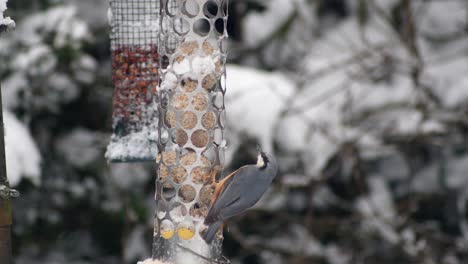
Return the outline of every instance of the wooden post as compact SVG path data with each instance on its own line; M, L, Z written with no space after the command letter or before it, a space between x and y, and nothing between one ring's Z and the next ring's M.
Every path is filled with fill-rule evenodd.
M9 185L6 172L5 148L4 131L3 115L2 106L2 102L1 83L0 86L0 188L0 192L4 191L2 195L0 195L0 264L8 264L12 263L11 250L11 235L12 215L10 199Z
M18 195L17 191L10 189L6 171L5 146L5 140L3 116L2 96L1 85L0 83L0 264L12 264L11 228L12 224L12 212L10 198ZM0 10L0 31L0 35L5 32L9 31L15 27L15 22L9 17L3 18L3 10Z

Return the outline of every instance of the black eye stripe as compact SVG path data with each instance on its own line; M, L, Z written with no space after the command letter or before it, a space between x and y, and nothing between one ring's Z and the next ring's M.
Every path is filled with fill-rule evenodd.
M263 152L260 153L262 158L263 159L265 164L269 162L269 160L265 153Z

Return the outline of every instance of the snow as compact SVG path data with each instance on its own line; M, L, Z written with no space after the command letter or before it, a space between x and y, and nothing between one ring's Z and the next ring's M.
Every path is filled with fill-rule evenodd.
M112 25L113 21L113 16L112 9L110 8L108 8L107 14L107 18L109 25Z
M180 244L184 247L203 256L210 256L211 250L210 246L204 242L204 241L201 237L197 236L192 239L184 241L181 241ZM200 258L196 256L191 252L186 250L181 250L177 252L177 257L176 255L175 263L194 264L198 264L203 262L204 261Z
M278 264L282 264L283 262L281 257L279 253L275 252L267 251L261 251L260 254L262 261L261 263ZM238 264L239 263L233 262L232 263L234 264Z
M77 7L77 14L85 21L87 21L88 26L94 29L101 29L108 26L107 19L106 21L106 16L103 15L105 11L109 6L109 1L82 0L64 0L63 2L73 5Z
M11 109L19 104L18 96L19 92L27 89L28 83L26 79L22 73L14 73L2 82L2 88L3 106L7 109Z
M228 125L227 133L231 133L226 155L226 161L230 160L243 134L257 139L266 152L271 152L273 148L274 129L277 121L281 113L287 106L285 100L291 96L295 88L293 82L280 73L269 73L259 70L232 65L228 65L226 70L227 72L227 85L228 89L225 100ZM237 121L242 119L242 123ZM295 136L291 135L292 139Z
M130 233L129 237L126 241L124 248L125 248L124 256L124 260L128 263L142 256L145 256L149 254L149 253L145 245L146 243L144 239L145 237L146 230L144 226L138 226Z
M170 263L160 261L158 260L147 259L143 261L140 261L136 264L168 264Z
M395 36L387 32L388 28L376 23L370 23L364 29L366 41L361 40L358 23L352 19L348 19L336 25L336 29L327 31L323 37L310 44L309 53L304 60L304 72L300 72L298 77L311 76L300 90L293 89L294 97L289 102L287 96L281 100L289 105L288 111L276 121L278 131L274 136L282 151L303 153L307 175L318 175L330 156L336 152L340 144L347 141L355 141L358 146L373 151L365 151L368 157L388 154L388 149L383 147L379 138L383 135L412 135L422 133L440 133L446 131L445 126L437 116L428 115L416 107L420 100L420 91L415 90L411 74L394 74L385 79L388 71L393 71L392 67L402 67L401 71L413 62L408 59L408 51L393 40ZM443 104L452 107L466 104L468 99L466 75L468 64L464 56L446 63L428 63L422 81L435 87L434 92L441 95ZM386 65L381 62L381 57L370 51L371 47L378 47L402 61ZM232 95L236 84L230 84L228 79L227 102ZM466 42L460 42L459 47L447 47L448 50L466 50ZM435 47L429 47L424 55L434 60L432 52ZM228 117L234 106L227 105ZM367 74L376 78L385 80L372 81ZM252 79L246 75L238 80ZM270 135L266 131L264 135L268 139ZM252 23L249 28L257 30ZM269 102L269 94L264 102ZM258 130L254 125L250 130ZM240 113L237 120L242 120ZM228 78L231 73L228 67ZM281 102L277 108L282 108ZM274 5L272 0L270 8ZM375 65L383 65L376 68Z
M350 255L345 253L341 248L334 244L331 244L326 247L325 252L326 257L329 263L338 264L347 264L351 263L351 257Z
M285 22L294 11L294 1L272 0L270 1L265 1L267 8L266 12L258 13L249 13L245 18L244 24L243 28L245 29L244 36L243 37L248 45L253 46L268 38L279 26Z
M14 69L18 71L27 72L33 75L44 75L51 72L55 68L57 64L57 60L53 53L53 50L49 47L40 43L39 45L35 45L25 52L19 53L14 60L13 65Z
M215 70L215 66L213 58L211 56L201 57L198 56L193 59L192 64L192 72L200 76L201 75L214 72Z
M41 155L36 145L27 128L11 113L5 110L3 113L5 128L5 142L6 154L7 176L11 185L15 186L20 182L23 177L29 179L35 184L39 184L40 182L41 169L40 165L41 161Z
M7 4L8 0L0 0L0 18L3 18L3 14L6 10L7 8Z
M425 76L434 83L436 83L434 91L441 99L445 107L456 107L468 103L468 89L466 89L468 82L468 78L465 73L468 72L468 63L465 57L461 56L447 62L433 63L429 64L425 72ZM457 50L461 48L468 48L467 43L459 45L462 47L447 47L447 49L453 49Z
M406 163L404 157L398 154L395 154L382 157L381 158L377 166L379 171L383 174L383 177L387 180L391 181L404 180L409 176L410 172L409 164Z
M440 173L440 164L433 164L424 168L415 175L411 187L414 192L428 194L441 192L443 188L447 187L453 190L462 190L468 187L468 177L466 177L466 171L468 171L468 155L464 155L459 157L453 157L449 155L446 159L446 168L445 175L442 180Z
M116 163L114 164L110 164L110 176L114 184L120 188L120 189L124 189L129 190L136 186L138 186L145 182L149 178L153 176L148 172L147 167L140 163Z
M61 137L57 140L56 145L58 152L63 155L63 156L68 163L78 168L84 168L88 167L97 161L98 161L102 154L102 151L99 147L99 140L100 136L95 132L90 131L82 128L78 128L73 130L68 134Z
M17 28L9 38L1 38L0 45L11 52L0 52L1 57L5 62L1 70L6 74L3 83L5 98L5 106L9 109L27 108L27 115L34 111L46 110L52 112L57 112L64 103L68 103L78 97L81 89L80 84L88 84L95 79L97 66L96 61L79 48L86 42L90 41L89 33L85 22L77 18L73 7L61 5L26 17L19 23ZM67 52L72 52L73 56L68 59L58 55L56 51L65 47L70 48Z
M71 5L64 5L51 8L46 11L29 17L24 20L23 21L20 26L21 36L20 36L25 43L36 44L40 42L44 34L40 32L53 33L52 45L56 48L62 48L67 45L70 45L75 48L80 48L83 41L88 41L92 39L86 22L77 18L77 14L76 7Z
M88 55L84 54L85 55L80 56L77 60L72 63L73 74L76 79L80 82L87 84L90 84L94 82L95 78L95 72L98 67L96 60L92 57Z
M433 1L427 5L427 9L425 15L420 17L419 27L423 33L428 34L432 34L432 32L440 32L445 35L449 35L459 33L464 30L463 25L467 24L467 19L466 4L462 1Z
M185 58L184 59L179 62L179 61L174 62L173 67L174 72L180 75L182 75L189 72L190 70L190 63L189 59Z
M262 42L296 11L296 16L291 28L261 51L242 61L257 66L255 59L266 61L270 69L291 69L290 73L268 72L246 67L228 65L227 73L226 113L228 120L226 131L229 141L227 162L240 145L249 137L257 139L267 151L279 150L276 154L280 163L291 164L289 168L282 168L281 188L272 188L255 207L274 213L290 205L294 209L302 207L308 196L302 193L303 187L309 185L312 177L320 177L323 167L345 142L357 143L365 169L379 155L378 175L368 174L370 193L357 198L354 206L364 219L356 224L363 227L356 230L356 236L374 239L377 248L385 247L387 243L401 243L406 251L417 253L420 238L428 233L413 230L412 222L399 223L400 217L404 217L407 209L398 207L404 213L396 212L394 202L391 191L410 188L410 194L441 192L441 164L437 161L424 161L411 163L413 157L402 156L405 149L391 149L392 145L383 145L387 136L417 136L428 133L452 132L460 120L456 120L458 113L463 119L468 101L468 62L466 58L468 43L462 34L456 34L468 17L464 1L423 1L429 9L417 9L418 33L425 34L418 40L424 62L421 82L441 100L441 105L425 107L421 100L422 89L414 87L410 68L414 63L403 44L395 41L395 34L379 21L371 8L369 22L360 30L356 18L356 9L337 23L322 27L323 19L299 5L308 6L304 0L258 0L268 8L264 13L247 12L244 26L247 45L251 47ZM34 87L25 77L32 75L35 83L39 75L48 76L42 90L33 90L33 104L37 104L37 94L45 93L55 98L50 104L60 101L54 93L66 93L62 101L68 101L77 96L76 89L82 89L81 84L94 82L94 71L99 68L91 56L79 54L73 65L72 73L64 75L57 68L57 57L48 55L63 44L64 39L72 40L84 36L86 27L78 25L74 33L70 25L56 27L40 34L35 32L43 25L28 24L18 36L28 40L7 45L5 40L0 43L1 56L14 46L23 47L12 52L5 64L14 64L13 73L6 72L3 82L7 108L17 107L17 95ZM322 245L303 229L284 237L279 233L265 241L275 247L286 250L296 250L299 244L306 254L324 256L326 263L351 263L357 251L341 237ZM104 147L99 139L102 135L86 129L75 129L53 139L54 146L74 170L91 167L98 163ZM155 175L145 167L134 164L110 164L110 171L99 175L111 181L114 188L134 191ZM459 152L447 157L443 180L449 189L465 192L458 202L465 204L468 196L468 181L466 175L468 160L466 153ZM107 155L128 156L154 157L156 149L148 149L148 130L135 133L110 146ZM191 63L187 60L174 64L170 72L185 73L193 70L200 75L213 70L212 60L197 56ZM318 188L311 198L314 207L326 209L341 202L322 182L317 182ZM142 229L136 227L124 243L129 259L145 255ZM282 263L281 252L260 252L263 262ZM389 15L399 0L376 0L377 4ZM171 74L165 76L161 89L172 90L177 86L177 78ZM89 189L81 188L79 184L74 183L67 188L76 196L90 193ZM300 26L299 20L308 15L318 23L314 27ZM458 40L442 41L433 33L454 34ZM60 24L57 13L43 12L40 19L50 19ZM103 201L114 210L122 210L117 198ZM301 44L308 56L298 56L299 62L287 56L296 53ZM430 143L447 148L444 135ZM106 20L105 12L91 11L97 19ZM139 32L147 31L148 19L132 26L144 26ZM295 81L310 77L302 87L297 87ZM42 34L53 37L53 46L43 39ZM78 3L86 2L92 7L93 0L68 0ZM372 47L385 43L384 53ZM449 118L456 121L446 127L443 118ZM381 61L381 56L388 56L390 61L388 65ZM464 219L465 237L468 238L468 225ZM375 238L374 232L383 237L384 243ZM85 19L90 27L96 27L91 20ZM357 6L357 1L344 1L348 4ZM438 39L433 44L426 37ZM81 11L74 15L89 16ZM56 39L55 30L63 36ZM465 149L458 142L456 148ZM145 263L157 263L148 259ZM70 16L66 11L61 16ZM373 234L368 236L362 230ZM453 253L447 252L447 259Z
M169 72L167 73L166 73L163 79L163 81L160 89L165 90L171 91L175 89L177 85L178 81L177 76L174 74L170 72Z
M292 174L283 174L281 180L281 184L285 186L292 187L304 187L308 186L308 182L306 177L304 175Z
M48 80L49 82L49 86L48 88L56 92L58 98L55 100L65 102L69 102L78 97L78 96L80 92L78 86L70 79L68 75L60 73L55 73L50 76Z
M447 174L448 176L446 180L447 182L448 187L452 189L457 189L464 188L468 187L468 176L467 178L466 173L468 170L468 155L463 155L465 156L457 157L450 157L449 161L449 165L447 168Z
M400 236L392 225L395 221L396 216L396 212L391 193L383 177L373 176L368 178L368 185L370 189L370 194L366 197L362 197L357 200L355 204L356 208L364 217L362 227L364 231L373 232L377 232L383 239L392 244L397 244L400 240Z
M371 191L369 196L368 201L372 207L373 211L373 215L378 217L388 222L392 222L395 218L397 214L396 215L396 210L392 198L392 194L385 180L382 177L374 176L368 179L368 183Z
M157 123L156 123L151 127L144 126L142 130L133 132L126 135L122 137L116 135L112 135L111 140L108 146L106 151L105 156L108 160L120 160L124 161L131 157L135 160L144 160L151 159L153 156L155 159L157 152L157 147L155 143L157 140Z
M76 8L72 6L67 7L59 7L52 9L48 12L49 18L43 22L45 22L45 28L53 28L56 30L57 34L54 40L54 46L59 48L64 46L70 43L74 44L83 39L89 38L89 33L88 29L87 24L82 21L76 20Z
M9 17L4 17L4 13L7 9L7 4L8 0L0 0L0 28L3 26L7 28L8 29L15 27L15 22Z
M298 225L291 225L288 229L289 232L286 234L277 235L273 237L269 240L264 243L271 248L275 248L284 251L289 252L294 255L298 255L300 254L308 257L319 256L323 256L324 249L320 242L310 234L307 229L302 226Z
M301 117L297 115L291 115L286 117L282 120L281 124L278 128L278 137L281 138L284 143L282 143L282 147L287 151L299 151L303 150L304 146L304 140L307 136L308 124L301 119ZM295 128L291 132L292 128Z

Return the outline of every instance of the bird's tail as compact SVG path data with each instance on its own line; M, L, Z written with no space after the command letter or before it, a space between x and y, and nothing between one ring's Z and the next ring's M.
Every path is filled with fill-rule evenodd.
M217 232L221 227L223 223L222 221L216 221L208 226L208 227L203 234L202 237L209 245L213 240Z

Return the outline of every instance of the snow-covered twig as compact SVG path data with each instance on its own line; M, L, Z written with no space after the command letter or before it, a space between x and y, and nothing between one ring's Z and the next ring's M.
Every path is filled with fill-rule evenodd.
M4 17L4 12L5 12L7 8L7 4L8 0L0 0L0 33L13 29L15 26L15 22L9 17Z

